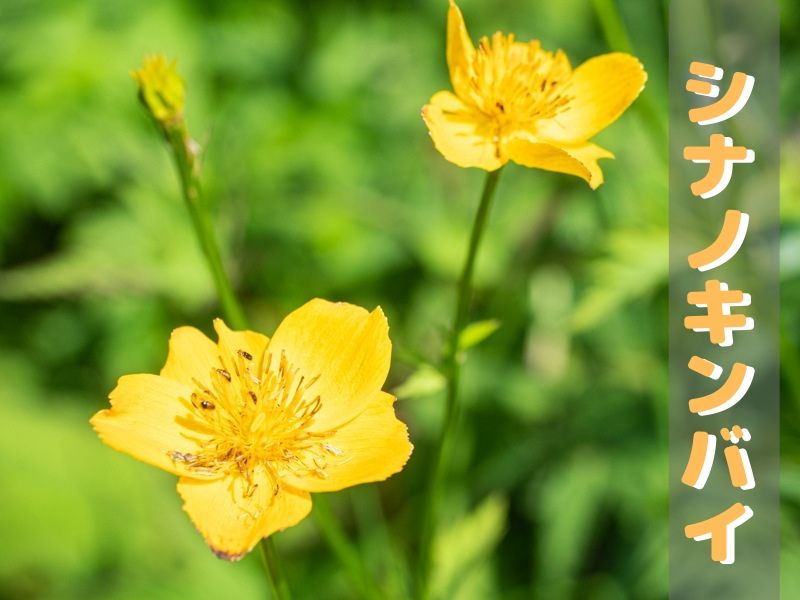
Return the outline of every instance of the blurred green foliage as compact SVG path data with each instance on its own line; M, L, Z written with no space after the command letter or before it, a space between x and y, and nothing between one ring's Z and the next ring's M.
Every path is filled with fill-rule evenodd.
M454 301L454 286L482 177L447 163L433 150L418 111L432 94L449 86L444 55L445 0L83 1L4 0L0 28L0 390L3 409L0 472L0 598L260 598L267 592L256 554L235 565L214 558L181 510L174 478L108 449L86 423L121 374L159 370L171 328L190 323L207 332L217 311L211 284L182 205L169 156L140 107L128 72L150 51L176 57L188 86L188 125L204 147L206 196L214 203L226 258L254 326L269 334L285 313L314 296L384 307L392 327L395 362L388 386L399 394L398 413L409 423L416 449L406 470L386 483L335 494L334 507L390 598L405 596L419 525L421 491L442 409L441 380L435 366ZM592 193L579 179L510 167L504 175L477 273L474 339L464 378L465 412L445 505L446 524L436 545L436 589L445 598L665 598L667 593L666 296L667 252L665 4L660 2L567 0L538 2L462 0L473 37L501 29L566 50L574 64L610 49L631 48L650 72L648 87L637 106L597 138L618 157L603 163L607 184ZM783 193L784 411L784 590L800 590L800 445L797 441L800 391L800 260L800 184L786 168ZM349 598L352 590L310 519L277 537L296 598ZM784 78L784 164L800 160L798 79ZM783 73L800 69L800 8L787 0L784 7Z

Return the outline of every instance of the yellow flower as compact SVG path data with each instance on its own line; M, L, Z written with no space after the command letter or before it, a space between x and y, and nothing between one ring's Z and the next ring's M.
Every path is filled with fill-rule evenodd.
M271 339L251 331L231 331L219 318L213 323L220 340L215 344L193 327L176 328L170 339L168 359L159 375L141 374L123 376L110 394L111 408L99 411L90 422L107 445L181 477L176 488L184 502L183 507L216 555L232 561L243 557L261 538L300 522L311 510L310 492L325 492L386 478L402 469L412 450L406 426L395 417L392 395L381 391L389 369L391 349L386 318L379 308L370 313L360 307L314 299L285 318Z
M460 10L454 1L450 0L447 39L447 60L454 93L442 90L433 96L422 112L436 148L450 161L462 167L477 167L490 171L496 170L510 160L525 166L576 175L584 179L595 190L604 180L597 162L601 158L614 158L610 152L588 141L594 135L617 119L638 96L647 78L642 66L635 57L622 53L612 53L594 57L573 70L566 55L560 50L554 53L543 50L537 40L525 43L515 41L512 34L495 33L490 40L484 36L475 49L470 39Z
M156 120L164 126L182 120L185 100L185 87L184 82L177 72L175 59L169 62L163 54L145 56L142 68L132 71L131 74L138 84L142 101Z

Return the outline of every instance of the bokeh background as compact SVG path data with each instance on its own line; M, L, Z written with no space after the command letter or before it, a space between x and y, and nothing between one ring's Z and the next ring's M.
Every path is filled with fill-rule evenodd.
M449 165L432 147L418 111L435 91L449 87L444 54L445 0L83 1L4 0L0 9L0 557L0 599L263 598L267 592L257 552L235 565L215 559L180 508L173 477L112 451L98 440L87 423L121 374L159 370L171 329L189 323L209 333L219 307L183 206L168 153L139 104L128 72L150 51L175 57L188 84L187 123L204 147L205 190L214 209L228 264L254 327L269 334L284 315L313 296L385 308L396 350L388 387L401 397L396 409L409 424L416 450L404 471L385 483L333 494L334 509L390 598L407 598L421 513L420 501L443 403L436 363L454 302L454 287L482 180L482 173ZM576 178L510 167L503 175L478 269L474 319L498 319L499 330L471 352L464 373L465 412L447 492L434 586L440 597L458 599L665 598L667 594L667 333L666 1L565 0L541 2L462 0L473 37L504 29L566 51L574 64L610 49L631 51L642 59L651 79L635 107L596 139L618 157L603 164L607 183L594 193ZM783 381L783 588L787 599L800 595L800 347L800 190L795 167L800 156L800 80L790 75L800 69L800 7L789 0L783 3ZM276 537L296 598L353 598L353 589L310 519Z

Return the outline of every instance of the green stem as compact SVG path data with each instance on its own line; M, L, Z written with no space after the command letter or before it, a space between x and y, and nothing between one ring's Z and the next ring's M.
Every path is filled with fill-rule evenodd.
M407 564L403 559L401 551L396 540L392 537L381 502L380 496L376 488L372 486L366 486L357 494L351 494L350 498L352 503L359 533L360 542L359 547L363 555L369 557L371 550L367 543L367 539L373 539L377 542L375 546L376 554L374 560L386 574L384 587L384 597L399 598L411 598L408 582Z
M429 582L432 565L432 548L436 533L442 484L446 472L459 414L459 387L460 365L459 340L462 332L467 323L472 292L472 280L477 255L501 169L488 173L473 225L466 258L458 285L457 301L453 324L448 343L445 349L443 365L444 373L447 380L447 392L444 419L436 448L424 507L422 535L419 552L418 573L418 599L425 600L429 593Z
M632 46L624 24L615 4L614 0L593 0L592 4L601 26L604 36L609 47L616 51L630 53L632 52Z
M323 493L314 496L313 513L322 534L340 562L346 569L353 585L358 589L362 597L369 599L380 600L383 596L368 572L359 553L350 542L340 527L331 510L328 500Z
M275 600L290 600L291 596L286 579L283 572L281 563L274 542L270 536L261 540L260 547L265 568L272 595Z
M203 252L228 324L234 329L246 329L246 318L234 292L224 267L210 216L201 195L200 174L196 144L190 137L184 126L175 125L166 130L167 138L172 149L179 175L184 199L194 227L197 238Z
M615 0L593 0L592 4L607 44L611 50L633 54L633 47L625 25ZM663 154L667 150L664 142L667 138L667 124L665 119L652 101L650 89L646 89L633 107L649 125L648 129L655 141L657 151Z
M180 178L183 195L198 239L214 282L222 308L229 325L234 329L247 329L247 320L224 268L211 219L201 196L200 173L196 143L191 138L182 122L164 127L164 132L172 151ZM355 549L331 514L324 497L320 495L315 498L315 515L326 540L365 598L382 598L376 585L371 579L359 553ZM261 544L269 581L275 598L283 600L290 598L288 586L279 565L277 551L271 539L265 538Z
M230 283L222 261L211 219L201 196L200 173L196 144L190 137L183 123L166 126L164 130L168 142L172 150L179 176L185 202L200 245L211 273L222 308L229 325L233 328L241 330L247 328L247 320ZM260 545L268 581L274 600L287 600L291 598L287 581L281 568L277 550L271 538L264 538Z

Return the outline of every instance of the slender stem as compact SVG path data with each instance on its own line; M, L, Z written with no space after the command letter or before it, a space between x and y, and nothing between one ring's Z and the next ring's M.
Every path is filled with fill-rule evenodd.
M212 222L201 195L200 176L197 145L190 137L184 125L180 122L164 129L180 178L183 195L198 239L214 282L222 308L229 325L235 329L247 329L247 320L224 268ZM382 596L370 576L359 554L332 515L323 494L315 498L315 515L326 540L365 598L378 600ZM279 600L290 598L288 585L279 564L277 551L271 539L267 538L260 542L269 581L274 597Z
M184 125L180 123L165 129L165 133L173 154L180 179L183 195L191 220L211 274L227 321L233 329L247 329L247 320L230 283L221 258L212 222L201 196L200 177L196 144L190 137ZM287 581L282 570L277 550L271 538L263 538L260 545L267 578L274 600L290 600L291 597Z
M359 493L350 496L359 532L360 548L363 555L369 557L371 549L367 545L367 539L375 539L375 562L379 564L381 569L385 574L384 597L403 599L411 598L408 579L407 563L403 559L401 552L396 540L392 537L377 488L366 485Z
M284 575L278 553L272 538L268 537L261 540L260 547L265 568L272 595L275 600L291 600L291 595L288 586L286 577Z
M624 22L620 13L616 0L593 0L592 4L607 44L613 51L632 53L633 47ZM644 91L633 107L641 117L649 123L648 129L655 141L656 150L661 153L666 152L667 124L663 116L651 99L651 93L649 89Z
M327 542L336 555L340 562L346 569L353 585L358 589L362 597L369 599L379 600L384 597L369 574L359 552L355 549L339 526L331 510L328 500L324 494L319 494L314 497L313 514L321 531Z
M246 319L229 280L222 261L214 229L206 205L202 200L199 169L196 143L191 139L184 126L177 126L167 129L167 138L171 146L180 178L183 195L199 242L215 285L220 302L227 321L233 329L246 329Z
M447 389L445 413L435 452L424 508L422 536L419 550L418 575L418 599L425 600L429 593L429 582L432 564L432 548L436 533L442 484L447 468L460 408L458 399L460 367L459 339L467 322L472 294L472 280L477 255L501 169L487 174L480 202L473 224L466 258L458 285L457 300L453 324L448 343L445 349L443 364L444 373L447 380Z
M631 53L632 45L621 17L615 4L615 0L593 0L592 4L601 26L605 38L608 45L616 51Z

